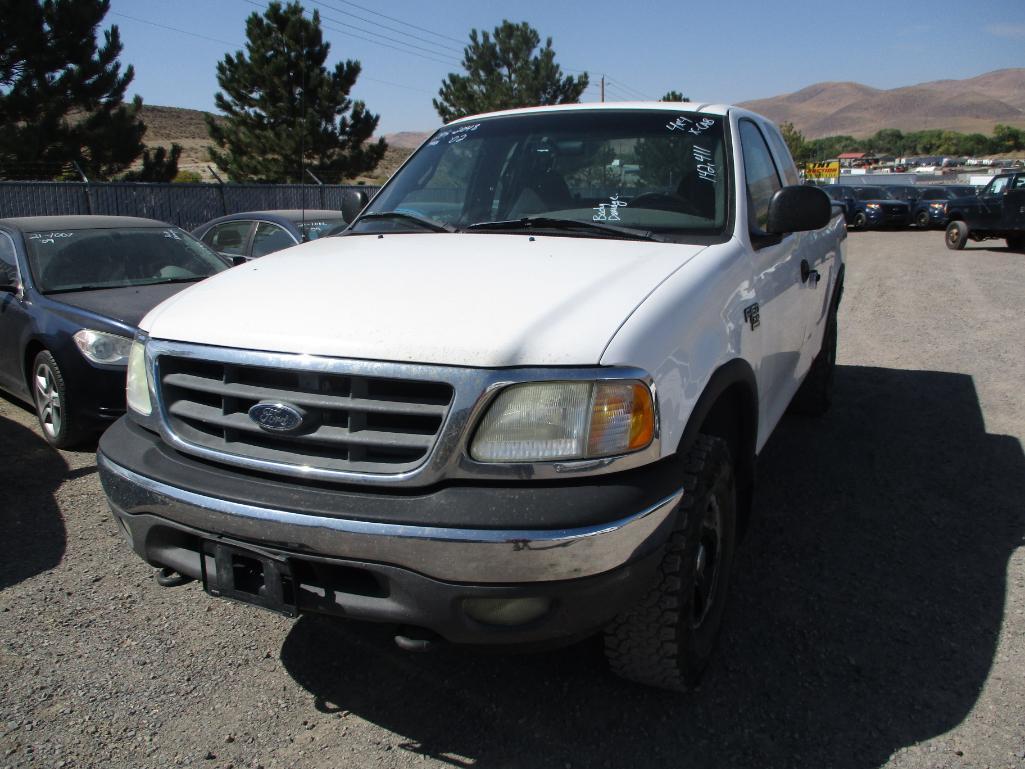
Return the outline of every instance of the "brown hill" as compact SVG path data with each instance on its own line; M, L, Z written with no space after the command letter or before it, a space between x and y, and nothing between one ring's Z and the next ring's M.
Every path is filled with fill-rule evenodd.
M209 167L208 150L211 144L205 119L207 113L197 110L144 104L141 116L147 127L144 142L149 147L163 146L169 148L172 143L179 143L183 148L179 169L196 171L206 180L213 180ZM382 162L373 174L359 178L369 184L382 184L427 136L430 132L401 132L384 136L390 146Z
M964 80L945 80L886 90L849 82L816 84L790 94L747 102L740 105L761 113L778 123L790 122L810 139L845 133L857 137L870 135L882 128L895 128L905 131L937 129L990 134L997 122L1025 128L1025 68L995 71Z

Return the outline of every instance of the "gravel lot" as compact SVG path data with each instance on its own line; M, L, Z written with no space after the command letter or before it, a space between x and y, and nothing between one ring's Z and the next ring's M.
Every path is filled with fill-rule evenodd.
M852 233L834 411L822 420L786 418L761 457L756 521L738 556L734 588L719 655L701 690L686 697L643 689L611 677L594 642L544 655L488 656L451 651L409 656L392 647L384 630L310 617L289 621L254 608L208 598L196 584L166 590L122 542L106 508L91 452L56 452L45 445L28 410L0 401L0 767L321 767L366 766L542 767L1025 767L1025 400L1021 396L1025 372L1025 257L994 241L950 253L940 232Z

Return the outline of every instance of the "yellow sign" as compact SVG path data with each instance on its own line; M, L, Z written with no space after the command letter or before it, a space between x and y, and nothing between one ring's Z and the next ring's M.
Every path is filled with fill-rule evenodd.
M840 177L840 164L838 160L833 161L810 163L805 163L805 179L834 179Z

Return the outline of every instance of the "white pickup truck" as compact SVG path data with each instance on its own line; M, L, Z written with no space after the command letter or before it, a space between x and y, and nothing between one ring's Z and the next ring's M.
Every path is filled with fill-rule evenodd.
M822 413L829 405L844 268L845 224L821 190L802 185L777 127L756 114L725 106L658 103L558 106L475 116L444 126L417 150L343 234L267 256L191 287L154 309L142 322L128 371L128 414L102 436L98 459L101 477L119 526L139 556L174 577L201 579L207 592L286 613L316 612L395 624L398 645L418 650L443 641L472 645L548 645L602 633L612 670L638 682L679 690L693 686L708 663L722 620L735 547L749 517L758 454L787 407Z

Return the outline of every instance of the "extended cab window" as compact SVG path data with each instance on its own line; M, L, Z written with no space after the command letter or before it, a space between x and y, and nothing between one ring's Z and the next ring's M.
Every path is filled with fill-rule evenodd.
M763 231L767 223L769 204L773 196L782 186L770 153L760 131L754 123L748 120L740 120L740 135L743 152L749 209L749 220Z
M672 239L723 234L728 208L728 175L722 116L663 110L607 110L582 112L562 111L497 117L443 128L425 144L381 191L352 229L354 233L440 229L462 231L503 231L500 225L529 219L551 228L553 221L565 225L562 234L603 236L596 224L636 230Z

